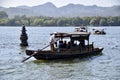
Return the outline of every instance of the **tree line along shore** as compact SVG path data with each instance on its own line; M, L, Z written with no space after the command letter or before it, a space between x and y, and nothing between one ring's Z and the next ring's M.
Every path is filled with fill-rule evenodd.
M86 26L120 26L120 16L108 16L104 17L100 16L84 17L55 17L39 16L31 16L27 17L26 15L20 16L16 16L13 18L9 18L7 14L8 13L6 13L2 11L0 13L0 26L22 26L20 25L25 24L27 26L83 26L81 25Z

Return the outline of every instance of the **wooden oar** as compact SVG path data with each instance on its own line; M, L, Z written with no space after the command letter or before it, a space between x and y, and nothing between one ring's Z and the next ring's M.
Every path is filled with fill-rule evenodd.
M36 52L34 52L34 53L27 58L26 58L23 60L21 61L24 62L36 54L38 53ZM51 45L48 45L43 48L38 51L40 51L48 47L49 46Z

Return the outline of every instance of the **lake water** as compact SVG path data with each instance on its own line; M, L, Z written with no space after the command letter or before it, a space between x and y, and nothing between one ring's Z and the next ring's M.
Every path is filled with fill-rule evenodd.
M95 46L99 46L104 47L103 54L99 56L96 56L87 58L79 59L65 60L45 61L37 60L33 58L31 58L25 62L24 63L20 62L26 57L25 50L28 49L40 49L48 45L49 41L49 37L51 32L69 32L74 30L74 27L28 27L26 28L27 30L29 47L23 48L19 46L20 42L21 27L2 27L1 25L0 30L0 80L120 80L120 26L118 27L106 27L108 28L103 27L99 27L99 29L103 29L104 28L107 34L105 35L93 35L93 33L90 37L90 43L93 42L94 42ZM92 31L93 27L90 27L89 30Z

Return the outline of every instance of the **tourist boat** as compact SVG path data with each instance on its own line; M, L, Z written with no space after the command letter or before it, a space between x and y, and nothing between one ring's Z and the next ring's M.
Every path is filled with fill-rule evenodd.
M105 29L99 30L93 29L94 33L93 31L93 34L101 35L105 35L107 33L103 30Z
M79 26L81 27L76 27L74 31L77 32L87 32L87 27L83 26Z
M89 40L90 34L89 32L70 32L66 33L60 32L56 32L58 33L54 33L56 38L59 38L58 42L59 41L63 41L65 40L69 42L70 44L68 48L67 46L63 48L61 47L58 48L57 46L54 51L48 50L42 50L44 49L49 46L50 45L48 45L42 49L40 50L26 50L26 54L31 57L33 56L35 58L39 60L53 60L58 59L73 58L77 58L86 57L88 56L101 54L103 49L104 48L100 47L95 48L93 43L91 44L89 44ZM87 41L87 45L86 43Z

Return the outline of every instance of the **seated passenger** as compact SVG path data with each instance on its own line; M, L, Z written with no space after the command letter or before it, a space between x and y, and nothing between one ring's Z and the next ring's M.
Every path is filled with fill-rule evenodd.
M71 42L69 41L66 47L69 49L71 48Z
M63 41L59 41L59 48L63 48Z
M60 52L61 50L62 47L63 49L63 41L59 41L58 50L56 51Z
M67 47L67 43L68 42L64 41L63 46L63 48L66 48Z

